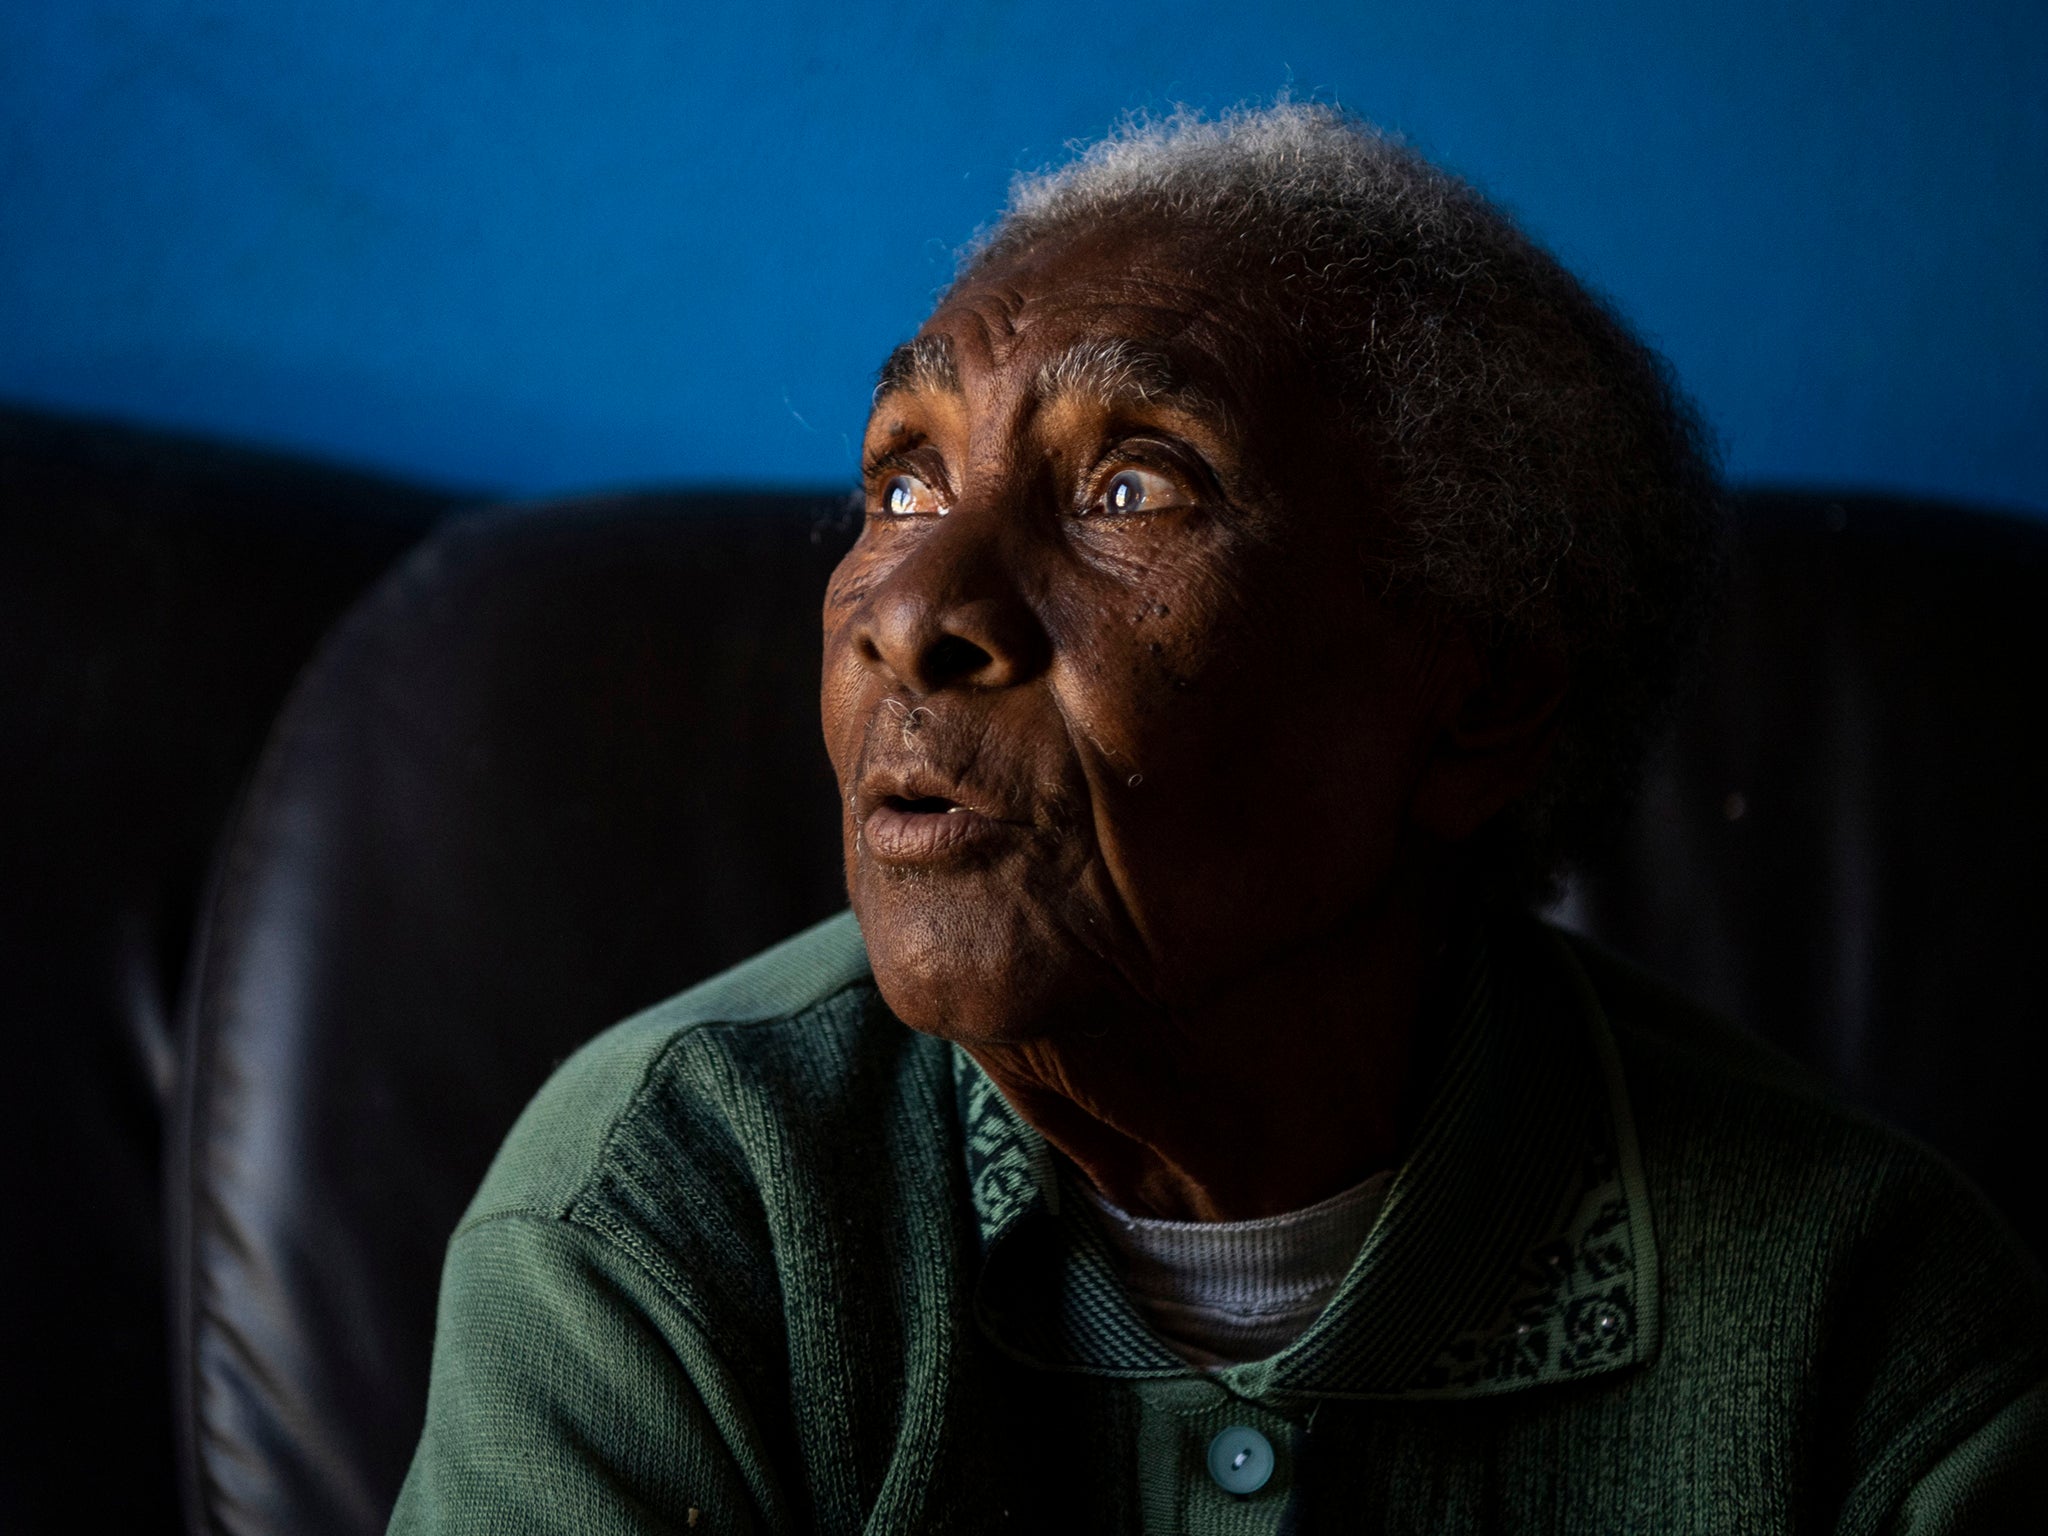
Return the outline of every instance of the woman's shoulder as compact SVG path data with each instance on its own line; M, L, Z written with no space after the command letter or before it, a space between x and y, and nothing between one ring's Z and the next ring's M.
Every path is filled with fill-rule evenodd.
M883 1039L908 1033L888 1015L873 986L860 933L851 913L842 913L601 1033L564 1061L526 1107L505 1140L462 1222L464 1227L511 1212L562 1219L595 1202L618 1201L652 1164L666 1164L658 1184L719 1176L754 1183L763 1142L785 1135L790 1121L833 1112L835 1099L859 1090L860 1065Z
M1586 977L1612 1039L1647 1160L1698 1189L1690 1171L1711 1166L1720 1180L1741 1183L1743 1195L1765 1209L1797 1190L1830 1202L1851 1226L1871 1217L1870 1196L1881 1189L1900 1196L1911 1190L1941 1198L1963 1195L1967 1184L1946 1160L1916 1139L1846 1101L1824 1078L1760 1036L1696 1003L1658 976L1574 934L1566 939Z
M1888 1304L1871 1293L1924 1291L1905 1311L1924 1304L1958 1334L1972 1320L2039 1363L2048 1349L2048 1290L2038 1266L1980 1191L1944 1156L1866 1110L1844 1103L1821 1078L1768 1043L1701 1008L1649 973L1577 939L1571 940L1612 1032L1664 1253L1667 1291L1680 1296L1686 1285L1752 1287L1774 1271L1786 1295L1834 1299L1839 1311L1853 1293L1862 1316L1880 1315Z

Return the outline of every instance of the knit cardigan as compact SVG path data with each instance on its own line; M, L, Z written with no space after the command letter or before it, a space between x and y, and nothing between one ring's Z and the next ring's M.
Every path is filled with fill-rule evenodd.
M1592 947L1519 917L1493 925L1443 1018L1437 1085L1374 1228L1325 1314L1280 1355L1215 1372L1196 1371L1146 1331L1062 1165L962 1051L902 1027L878 996L853 919L844 915L598 1038L560 1069L515 1127L448 1249L425 1429L390 1528L395 1533L1083 1532L1700 1533L2016 1531L2048 1527L2048 1294L2039 1273L1974 1191L1926 1149L1830 1102L1785 1063ZM1257 1443L1273 1469L1258 1489L1233 1493L1210 1448Z

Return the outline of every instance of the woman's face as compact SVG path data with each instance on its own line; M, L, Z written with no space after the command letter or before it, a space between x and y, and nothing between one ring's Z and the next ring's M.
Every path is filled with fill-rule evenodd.
M1444 716L1421 628L1375 592L1366 563L1384 500L1261 307L1185 243L1109 228L1012 261L958 289L887 366L864 441L865 529L831 581L824 609L823 722L841 793L848 882L883 996L909 1025L970 1044L1016 1043L1064 1028L1107 1029L1134 1009L1179 1008L1338 926L1381 891L1409 829L1411 802Z

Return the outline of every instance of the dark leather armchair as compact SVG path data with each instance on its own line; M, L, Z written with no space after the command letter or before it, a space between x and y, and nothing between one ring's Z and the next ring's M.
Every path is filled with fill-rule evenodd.
M556 1061L590 1033L841 904L833 796L814 718L817 595L844 539L828 503L652 498L485 514L432 538L334 633L284 711L226 852L191 1000L171 1202L179 1422L193 1531L375 1532L395 1492L421 1419L440 1247L510 1119ZM1619 850L1570 894L1564 913L1819 1065L1848 1093L1949 1149L2040 1243L2048 1233L2029 1197L2031 1102L2040 1078L2047 827L2037 796L2030 713L2048 648L2031 617L2048 575L2048 528L1899 503L1753 496L1741 502L1734 600L1708 675Z
M189 1001L170 1193L174 1365L187 1520L193 1532L379 1532L419 1431L441 1247L518 1108L559 1061L589 1034L843 905L833 787L815 722L817 596L838 552L834 502L729 496L644 498L485 514L448 528L418 550L331 634L282 713L223 854Z
M1740 498L1733 590L1701 688L1653 772L1621 848L1582 882L1576 908L1584 927L1820 1070L1841 1093L1948 1153L1992 1198L2040 1256L2048 1257L2048 1211L2037 1131L2048 1090L2048 788L2041 714L2048 704L2048 525L1943 506L1872 499L1754 495Z
M0 1482L0 1525L32 1529L60 1495L72 1526L102 1513L144 1530L172 1428L190 1532L378 1532L420 1427L440 1249L501 1135L550 1067L589 1034L840 905L834 799L815 725L816 596L849 531L833 498L641 497L488 512L441 526L356 604L298 670L332 616L448 499L257 457L0 419L0 489L12 560L0 560L1 701L35 750L18 758L0 971L26 1071L7 1104L36 1196L37 1240L5 1268L22 1448L58 1469ZM2034 1245L2048 1251L2032 1134L2041 1069L2048 834L2032 743L2047 641L2033 618L2048 578L2048 526L1893 501L1744 496L1732 605L1707 674L1616 853L1570 892L1565 914L1820 1067L1847 1093L1957 1157ZM219 847L195 942L187 889L265 726L269 735ZM169 1345L152 1336L157 1223L168 1226ZM152 1202L158 1102L165 1104L163 1204Z
M0 1531L90 1530L169 1531L177 1524L163 1286L162 1121L177 1076L176 1003L192 941L192 918L224 819L293 677L324 629L452 500L444 494L284 456L0 407L0 1022L7 1048L0 1084L0 1163L14 1173L9 1234L0 1249Z

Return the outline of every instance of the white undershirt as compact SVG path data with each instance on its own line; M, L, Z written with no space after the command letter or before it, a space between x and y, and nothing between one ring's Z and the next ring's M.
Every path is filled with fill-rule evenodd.
M1356 1257L1383 1204L1392 1175L1390 1169L1316 1205L1270 1217L1238 1222L1181 1222L1133 1216L1108 1203L1083 1180L1076 1180L1123 1266L1126 1291L1153 1332L1190 1363L1208 1370L1271 1356L1300 1336L1320 1315Z

